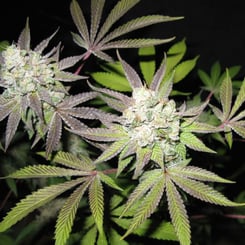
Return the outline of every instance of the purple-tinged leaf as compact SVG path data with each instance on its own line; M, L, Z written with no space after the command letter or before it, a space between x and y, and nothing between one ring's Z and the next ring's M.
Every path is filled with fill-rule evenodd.
M125 39L117 41L112 41L104 45L101 49L101 50L105 50L119 48L136 48L149 46L153 46L163 44L169 42L171 42L176 37L171 37L173 38L163 39L148 39L144 38L138 39Z
M92 53L99 58L108 62L114 62L114 59L110 56L104 52L102 51L97 50Z
M140 0L120 0L122 1L118 1L117 3L111 11L106 19L97 36L95 43L98 43L104 36L109 30L115 22L121 18L126 12L137 4Z
M18 39L18 42L17 43L21 50L22 49L29 51L30 49L30 43L31 39L30 34L29 22L29 18L27 18L25 27L21 33Z
M116 110L117 111L122 112L127 108L124 103L120 102L120 101L113 98L110 98L106 96L103 96L102 94L98 96L101 97L102 100L111 108Z
M81 76L73 73L61 71L59 71L55 73L55 79L59 80L60 81L71 82L83 79L84 79L88 78L85 76Z
M121 63L123 68L128 81L129 81L130 84L133 89L135 88L139 88L143 87L143 85L139 76L133 68L120 57L119 53L117 53L118 55L118 57Z
M78 105L82 103L92 99L96 97L99 94L96 92L85 92L75 95L71 95L65 98L58 106L58 108L66 108L68 109Z
M53 104L52 99L49 93L48 89L40 88L38 92L38 94L41 100L46 102L51 105Z
M87 44L90 43L88 28L82 11L77 1L76 0L72 0L71 4L70 5L70 10L72 17L73 21L75 24L80 34Z
M91 19L90 36L90 42L93 43L94 43L95 38L98 31L101 18L103 9L105 2L105 0L91 0Z
M0 104L0 121L1 121L9 115L14 109L16 105L17 101L13 100L6 100L4 104Z
M72 37L74 42L79 46L83 48L87 49L87 45L85 41L84 42L84 38L83 40L82 37L78 34L71 32Z
M103 88L98 88L94 86L89 83L89 86L94 90L101 93L115 98L118 99L125 104L126 107L129 107L133 102L132 98L126 95L125 95L122 93L117 92L109 89Z
M133 178L134 179L138 178L142 173L143 169L149 162L151 158L152 150L146 147L144 148L138 147L138 148L136 152L136 164L134 173Z
M58 113L59 115L65 123L65 124L69 126L69 128L73 129L74 130L81 130L83 128L89 128L86 125L77 119L73 117L68 115L65 113L60 112Z
M42 121L43 119L43 114L42 105L39 95L36 93L31 93L31 95L30 93L28 97L29 101L29 104L31 108L37 115Z
M58 32L58 28L51 36L42 41L35 47L34 51L37 52L42 53L48 45L51 40L56 34Z
M153 80L150 85L150 89L154 91L158 91L161 83L165 74L166 70L166 55L164 55L164 60L163 60L161 65L155 74L153 78Z
M51 153L57 147L61 137L62 131L62 121L58 114L56 112L54 113L49 126L48 131L46 143L46 157L48 157Z
M223 114L221 110L215 106L210 104L209 105L211 108L216 117L221 121L223 120Z
M19 104L17 104L13 109L11 113L9 114L8 118L6 131L5 136L5 151L6 151L10 143L16 132L18 126L21 119L21 109Z
M245 110L243 111L242 111L236 116L232 118L229 122L232 123L237 121L243 118L245 118Z
M58 66L59 69L62 70L69 68L73 66L82 59L84 55L76 55L78 56L73 56L65 58L59 61Z
M127 137L127 135L120 132L112 129L100 128L91 128L91 129L73 130L68 130L73 133L74 133L91 140L95 141L106 142L110 142L119 140L123 138L123 137Z

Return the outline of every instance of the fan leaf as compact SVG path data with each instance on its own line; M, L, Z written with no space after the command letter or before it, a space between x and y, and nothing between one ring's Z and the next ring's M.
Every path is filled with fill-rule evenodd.
M137 210L126 233L124 234L123 238L127 236L141 224L154 212L158 205L162 197L164 191L165 185L165 180L162 174L162 177L158 179L158 180L152 187L143 200L141 204Z
M189 222L187 213L181 197L179 193L174 185L167 175L166 182L166 191L168 203L168 207L170 214L172 222L181 245L190 245L191 241L191 234Z
M89 172L84 172L86 171L68 169L59 167L42 165L36 165L32 166L28 166L11 174L6 177L9 178L14 178L18 179L33 178L52 177L71 176L78 176L89 175Z
M21 49L29 51L30 49L30 44L31 38L30 33L29 22L29 18L27 18L25 27L21 33L18 39L18 45L20 48Z
M27 196L23 199L5 216L3 220L0 224L0 232L2 232L6 230L23 218L30 213L41 206L42 206L55 198L62 193L79 184L84 181L84 178L81 178L67 182L59 184L46 187L35 192Z
M103 224L104 206L104 196L103 189L99 176L95 176L90 186L89 187L89 203L91 211L98 229L100 234L103 234Z
M228 199L222 194L211 187L200 182L195 180L189 179L182 177L175 176L171 176L172 180L182 189L189 194L203 201L209 202L215 204L226 206L241 206L245 205L241 203L236 203L231 201Z
M98 176L100 177L100 180L109 186L117 190L122 191L124 190L118 186L114 180L115 179L113 179L107 175L101 172L98 172Z
M80 186L69 196L64 205L59 213L59 215L56 223L55 238L55 244L58 245L65 245L68 238L70 234L73 224L78 207L80 201L86 190L87 189L90 182L86 181Z
M204 152L212 153L216 153L216 152L206 146L205 145L204 143L193 134L188 132L182 132L180 136L180 141L188 147L194 150Z

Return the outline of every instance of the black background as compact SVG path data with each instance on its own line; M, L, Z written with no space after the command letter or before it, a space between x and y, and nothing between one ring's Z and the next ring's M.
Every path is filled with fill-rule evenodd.
M218 59L224 67L235 65L240 65L244 66L245 42L245 26L244 1L240 0L226 1L202 0L142 0L126 15L118 23L123 22L131 18L147 14L161 14L173 16L185 16L183 20L155 25L136 32L136 35L143 37L167 37L176 36L176 41L186 38L188 49L187 55L193 57L200 54L198 62L198 68L207 69ZM77 47L71 42L70 31L76 31L70 15L69 8L70 0L35 0L31 1L23 0L21 1L1 1L2 6L1 8L0 21L1 25L0 32L0 40L16 40L25 23L26 17L29 16L32 36L32 44L37 43L52 33L57 27L61 27L56 39L61 39L64 45L67 45L66 50L73 51ZM89 18L89 0L80 0L81 7L85 10L85 15ZM106 0L106 9L111 9L117 1L115 0Z

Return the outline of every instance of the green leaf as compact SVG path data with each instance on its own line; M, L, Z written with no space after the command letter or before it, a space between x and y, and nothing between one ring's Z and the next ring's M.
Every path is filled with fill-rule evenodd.
M98 229L99 233L101 234L105 233L103 231L103 224L104 206L104 197L103 188L100 180L98 176L95 176L90 186L89 187L89 203L91 211Z
M136 211L136 212L127 231L124 235L123 238L124 238L128 235L134 230L141 224L154 212L158 205L163 194L165 185L165 180L163 174L158 180L152 187L143 200L141 204Z
M230 126L235 132L243 138L245 138L245 127L240 125L237 123L232 123Z
M182 177L175 176L171 176L172 180L182 189L189 194L203 201L225 206L244 206L245 204L243 203L237 203L233 202L228 199L222 194L211 187L200 182L195 180Z
M223 112L223 120L226 120L229 115L231 109L232 97L232 83L228 73L228 71L227 70L226 77L222 83L220 89L220 98L222 106Z
M128 80L123 76L116 73L100 72L93 72L95 73L91 73L91 77L98 83L108 88L118 91L128 92L132 91L132 89L129 84Z
M213 84L217 83L217 80L218 82L221 74L221 66L219 62L217 60L212 66L210 72L211 79L213 82Z
M198 56L194 58L193 59L184 61L179 64L175 67L175 71L173 81L173 83L177 83L185 78L195 66L198 58L200 57Z
M117 154L121 152L121 151L125 146L128 142L129 140L128 138L124 138L121 140L117 141L113 143L105 150L103 152L95 161L94 163L96 164L110 159L117 155Z
M25 198L20 201L4 218L2 222L0 224L0 232L3 232L23 218L34 210L52 200L62 193L84 181L84 178L80 178L78 179L63 183L46 187L35 192L29 195Z
M133 234L140 236L146 236L150 238L161 240L165 240L178 241L178 239L174 230L173 225L169 222L164 221L159 224L157 224L157 227L154 227L154 220L146 219L139 227L132 231L132 235ZM127 230L130 224L130 219L116 218L112 218L113 221L122 228Z
M118 177L122 172L132 161L133 157L127 157L123 159L120 158L118 164L117 172L116 176Z
M109 244L125 245L129 245L129 243L123 240L121 240L121 235L119 234L118 233L115 229L110 229L109 234ZM117 223L116 219L114 219L116 223ZM118 220L120 220L119 218Z
M170 48L167 52L167 69L166 74L168 74L180 61L183 57L186 51L186 46L185 39L184 39L179 42L176 43L172 46Z
M206 146L205 145L204 143L193 134L188 132L184 132L180 134L180 139L181 143L185 144L188 147L194 150L204 152L212 153L216 153L216 152Z
M143 47L138 50L138 53L140 57L140 61L139 65L140 65L141 72L143 75L144 80L148 86L150 84L152 80L155 73L155 70L156 66L154 58L155 56L155 48L154 46L150 46L148 47Z
M152 150L146 147L144 148L138 147L136 154L136 165L134 173L133 178L137 178L141 173L143 169L147 164L150 160L152 152Z
M79 170L75 170L57 167L53 166L39 165L34 165L32 166L28 166L21 169L7 176L7 178L13 178L20 179L33 178L52 177L71 176L80 176L87 175L90 173L83 171Z
M232 148L233 140L233 134L231 128L227 126L224 127L225 138L226 142L227 142L230 149Z
M242 83L241 87L237 96L233 107L229 116L230 119L238 110L243 103L244 103L245 99L245 79Z
M186 121L181 124L181 129L183 132L187 132L204 133L212 133L220 131L220 129L212 125L205 123L204 123L193 121L186 120Z
M79 169L85 171L91 171L95 169L95 167L92 162L92 160L87 157L83 156L81 156L82 159L79 158L72 154L68 152L59 151L54 157L53 160L55 162L72 168Z
M151 156L151 160L155 162L162 168L164 168L164 164L163 160L164 158L164 154L160 143L156 142L158 143L155 143L153 147Z
M191 241L191 234L189 222L187 213L181 197L179 193L174 185L168 176L166 179L166 190L168 203L168 207L170 214L172 222L181 245L190 245Z
M211 90L212 86L212 81L208 74L204 71L200 69L198 69L198 75L201 80L204 84L205 86L206 84L207 88L210 88Z
M224 183L234 183L234 182L223 178L212 172L198 167L192 166L178 167L180 166L176 165L172 167L169 167L168 169L168 173L172 175L182 176L187 178L196 179L194 180L208 181Z
M102 182L103 182L109 186L117 190L122 191L124 190L118 186L114 180L115 179L113 179L107 175L101 172L98 172L98 174Z
M56 223L55 238L55 244L58 245L65 245L71 231L75 217L80 201L90 182L86 181L73 192L66 201L60 212Z
M124 216L124 215L127 211L129 209L141 198L145 195L146 192L151 189L153 185L157 182L160 177L161 179L162 174L162 170L158 169L156 169L154 170L146 171L140 179L140 183L138 185L130 195L123 211L120 217Z
M1 41L0 44L0 52L5 50L10 44L8 41Z
M89 229L87 233L82 236L81 240L80 245L94 245L96 244L97 232L97 228L95 225Z

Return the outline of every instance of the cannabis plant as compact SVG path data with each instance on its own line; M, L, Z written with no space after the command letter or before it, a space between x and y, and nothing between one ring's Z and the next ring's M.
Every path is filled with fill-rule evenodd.
M176 43L162 54L163 58L157 69L157 62L152 58L156 53L155 45L166 43L174 39L150 39L146 38L132 39L117 39L121 36L134 30L158 23L177 20L182 18L156 15L138 17L118 27L114 24L126 13L137 4L139 0L124 0L118 1L102 23L105 0L91 0L90 29L80 5L76 0L72 0L70 7L72 19L79 33L72 33L73 41L86 51L78 55L60 59L61 43L45 54L43 53L57 31L31 50L29 20L16 42L5 46L0 54L0 84L2 88L0 98L0 121L6 122L5 145L3 150L7 152L16 133L22 127L32 142L32 151L36 151L40 163L28 166L7 175L5 179L49 179L52 184L47 186L38 182L39 189L28 195L9 211L0 224L0 231L4 232L36 209L42 213L41 207L48 203L55 204L51 210L58 215L55 227L55 244L130 244L130 234L156 239L179 241L183 245L191 245L191 230L185 202L192 202L188 195L209 203L233 207L243 206L245 204L232 201L206 182L214 182L226 184L234 182L198 166L193 156L197 152L213 157L216 153L215 146L209 147L207 139L210 135L225 139L231 149L234 135L245 138L245 112L242 108L245 98L245 81L240 82L234 93L231 79L235 74L228 68L225 73L215 72L219 67L213 68L211 78L202 71L198 71L205 86L199 92L210 91L207 97L197 102L191 100L188 92L178 91L175 85L180 82L194 69L198 56L182 62L186 49L185 39ZM120 48L138 48L139 58L150 55L151 59L140 60L139 66L134 67L122 58ZM83 66L92 53L99 58L101 71L97 72L85 71L87 76L81 75ZM151 227L155 220L154 213L166 214L166 218L158 220L155 226ZM77 93L72 90L73 84L81 82L83 91ZM73 226L80 222L80 232L72 234ZM116 49L115 58L104 52L109 49ZM46 142L44 148L39 142ZM67 196L69 190L73 191Z

